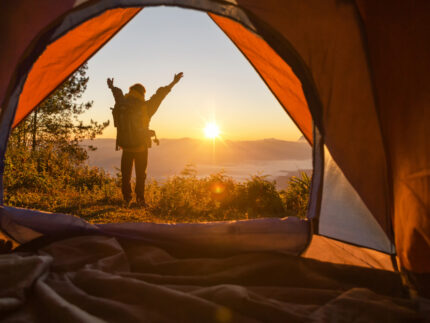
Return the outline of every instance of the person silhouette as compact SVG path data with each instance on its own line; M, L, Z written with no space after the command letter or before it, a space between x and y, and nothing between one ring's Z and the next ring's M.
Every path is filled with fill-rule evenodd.
M166 86L159 88L156 92L149 100L145 100L146 89L142 84L138 83L130 86L128 94L124 95L121 89L114 86L114 78L107 78L107 84L113 94L115 102L114 115L114 123L117 128L117 147L120 147L122 151L121 161L122 193L125 202L129 205L132 199L131 179L133 164L135 164L136 182L135 192L136 196L136 201L138 205L145 206L145 189L146 173L148 162L148 149L151 145L151 137L155 135L155 132L149 129L150 120L157 111L162 101L183 76L182 72L174 75L173 81Z

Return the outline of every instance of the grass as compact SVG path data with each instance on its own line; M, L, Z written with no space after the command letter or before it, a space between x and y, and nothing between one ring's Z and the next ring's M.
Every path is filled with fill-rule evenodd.
M294 177L290 178L288 188L284 191L277 191L275 182L269 180L264 176L251 176L244 182L239 182L221 172L200 179L194 167L188 165L181 174L168 178L165 182L147 181L145 193L147 208L123 204L120 187L120 175L112 176L97 167L90 167L81 162L75 162L67 153L46 154L46 150L36 153L14 149L9 151L6 159L5 182L5 205L68 214L78 216L92 223L121 222L154 222L159 223L200 222L247 219L265 217L305 216L309 193L310 179L304 172L300 178Z

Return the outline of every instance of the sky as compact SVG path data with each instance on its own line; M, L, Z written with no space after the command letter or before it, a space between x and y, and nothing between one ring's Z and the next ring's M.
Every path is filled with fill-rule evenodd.
M135 83L142 83L146 89L147 99L161 86L165 86L171 82L175 73L184 72L184 77L173 89L163 102L151 121L150 128L156 130L158 138L204 138L204 127L209 122L216 122L220 130L222 139L233 140L254 140L272 138L295 141L302 135L270 91L246 59L235 46L205 13L184 9L168 7L153 7L144 9L92 58L88 62L88 75L90 79L82 101L94 101L94 106L83 116L84 120L92 119L101 122L110 119L111 123L100 138L114 138L116 134L110 109L114 104L114 99L106 84L106 79L110 77L114 78L114 84L126 93L129 87Z

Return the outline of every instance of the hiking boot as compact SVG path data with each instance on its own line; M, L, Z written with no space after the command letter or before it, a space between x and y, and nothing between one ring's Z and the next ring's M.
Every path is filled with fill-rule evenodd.
M137 202L130 202L128 208L133 209L137 207L138 207L138 206Z
M136 202L137 206L140 207L146 208L147 206L147 205L144 198L138 198Z
M124 207L128 208L129 206L130 208L131 202L131 198L127 199L124 199L123 203Z

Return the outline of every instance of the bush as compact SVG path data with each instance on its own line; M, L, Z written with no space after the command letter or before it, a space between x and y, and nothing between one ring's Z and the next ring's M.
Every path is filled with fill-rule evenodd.
M10 146L6 154L4 179L5 191L5 203L9 205L39 209L56 212L63 212L79 208L83 205L99 200L101 196L106 197L113 195L112 191L117 189L117 181L101 169L87 166L83 160L77 160L73 152L49 145L39 148L35 151L30 151L24 147Z
M301 172L300 177L293 176L289 179L288 186L286 190L281 192L282 197L286 208L289 213L302 218L305 218L306 216L308 206L310 189L311 183L311 179L305 172Z
M252 176L242 184L221 172L202 178L198 178L196 168L189 164L181 174L169 178L163 183L153 180L147 182L145 194L148 208L126 208L122 203L120 184L120 176L114 177L95 167L90 167L83 162L72 158L68 152L50 147L41 148L32 153L15 147L9 151L6 158L5 181L5 203L9 205L77 215L94 222L143 221L166 222L190 222L244 219L263 217L280 217L295 215L303 217L306 212L310 179L303 173L301 178L291 177L287 191L277 191L275 183L262 176Z
M246 211L250 217L269 216L285 216L285 210L279 193L276 189L275 183L267 180L264 176L257 176L255 175L242 184L238 184L238 194L237 202L239 205L241 210L246 210Z

